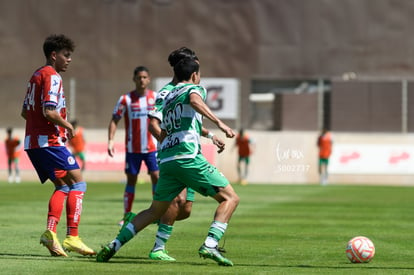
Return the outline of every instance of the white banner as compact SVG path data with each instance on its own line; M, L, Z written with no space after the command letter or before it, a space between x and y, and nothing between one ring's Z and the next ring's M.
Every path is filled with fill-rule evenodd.
M331 155L329 166L329 173L334 174L414 174L414 146L408 145L386 144L335 144L334 142L332 157Z
M201 85L206 88L207 92L207 98L206 103L210 108L219 118L224 119L237 119L238 115L239 95L239 81L235 78L201 78ZM156 78L155 83L155 89L156 91L160 90L163 86L170 82L172 78Z

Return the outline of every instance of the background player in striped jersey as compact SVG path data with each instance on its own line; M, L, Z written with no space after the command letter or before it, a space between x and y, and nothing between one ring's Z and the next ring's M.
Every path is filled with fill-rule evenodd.
M108 128L108 153L112 158L115 152L114 147L114 138L118 123L122 117L124 117L125 129L125 171L127 179L124 195L124 215L131 212L135 195L136 185L141 166L142 161L144 161L150 175L152 184L152 192L154 193L155 188L159 175L158 165L156 160L157 142L148 130L148 122L149 124L148 112L154 109L156 93L148 88L150 81L149 69L143 66L139 66L134 69L133 76L133 80L135 84L135 89L121 96L115 106ZM121 226L124 221L119 222Z
M24 101L21 115L26 121L26 127L24 143L24 147L42 183L49 179L55 184L55 190L50 199L47 223L47 229L41 236L40 243L48 248L52 256L67 256L59 242L56 233L58 223L66 200L67 236L63 243L64 250L77 252L83 255L92 255L97 254L82 242L78 235L78 229L81 215L83 198L87 185L83 178L78 165L74 157L68 150L64 143L75 135L73 126L67 120L65 99L60 72L65 72L71 61L71 55L75 47L73 41L64 35L51 35L44 40L43 49L46 60L46 64L35 71L28 84L28 88Z
M232 262L221 255L217 247L219 241L227 229L227 224L236 208L239 202L239 198L226 178L202 156L201 151L200 137L202 126L202 117L206 117L230 138L235 136L233 130L216 117L204 102L206 98L206 90L202 87L197 85L200 81L199 65L194 59L186 58L174 65L174 71L179 83L167 96L164 101L161 140L161 144L159 152L160 166L160 176L152 204L149 208L140 212L125 228L121 230L115 239L103 248L97 255L97 262L107 262L121 247L152 222L160 218L168 209L171 201L186 187L190 187L205 196L211 196L219 203L205 241L198 251L199 255L205 258L211 258L220 265L233 266Z

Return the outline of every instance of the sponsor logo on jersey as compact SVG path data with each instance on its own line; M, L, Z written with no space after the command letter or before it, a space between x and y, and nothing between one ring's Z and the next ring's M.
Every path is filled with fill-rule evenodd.
M131 118L133 119L137 119L143 117L145 117L149 114L148 113L147 111L143 112L136 111L132 111L131 114Z
M75 160L73 156L69 156L67 160L70 165L71 165L75 164Z

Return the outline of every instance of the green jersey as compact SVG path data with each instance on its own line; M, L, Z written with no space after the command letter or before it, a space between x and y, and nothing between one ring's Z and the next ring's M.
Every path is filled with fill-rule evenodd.
M165 86L158 91L155 104L154 109L149 112L148 116L151 117L157 118L161 123L162 121L162 113L163 103L165 98L168 94L171 91L175 88L175 84L172 82L167 83Z
M162 109L162 121L161 128L166 131L167 135L161 144L158 152L158 156L161 164L172 160L181 159L190 159L195 158L197 154L201 153L201 147L200 138L202 126L202 115L195 111L190 104L190 94L195 93L201 96L201 98L205 101L207 92L203 87L189 83L180 83L175 86L175 88L167 94L163 101Z

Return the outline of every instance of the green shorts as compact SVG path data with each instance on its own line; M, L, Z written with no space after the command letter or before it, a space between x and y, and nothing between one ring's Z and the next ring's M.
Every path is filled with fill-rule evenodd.
M326 165L326 167L329 163L329 159L327 158L320 158L319 161L319 165Z
M250 160L249 156L245 157L243 157L239 156L239 161L238 159L239 163L243 161L247 164L249 164Z
M198 154L194 159L182 159L170 161L160 164L160 173L154 196L154 200L161 201L172 201L184 188L188 187L204 196L212 196L216 195L218 191L218 187L225 187L230 183L218 169L209 163L202 154Z
M18 157L16 158L8 158L8 162L9 164L13 163L18 164L19 162L19 158Z

